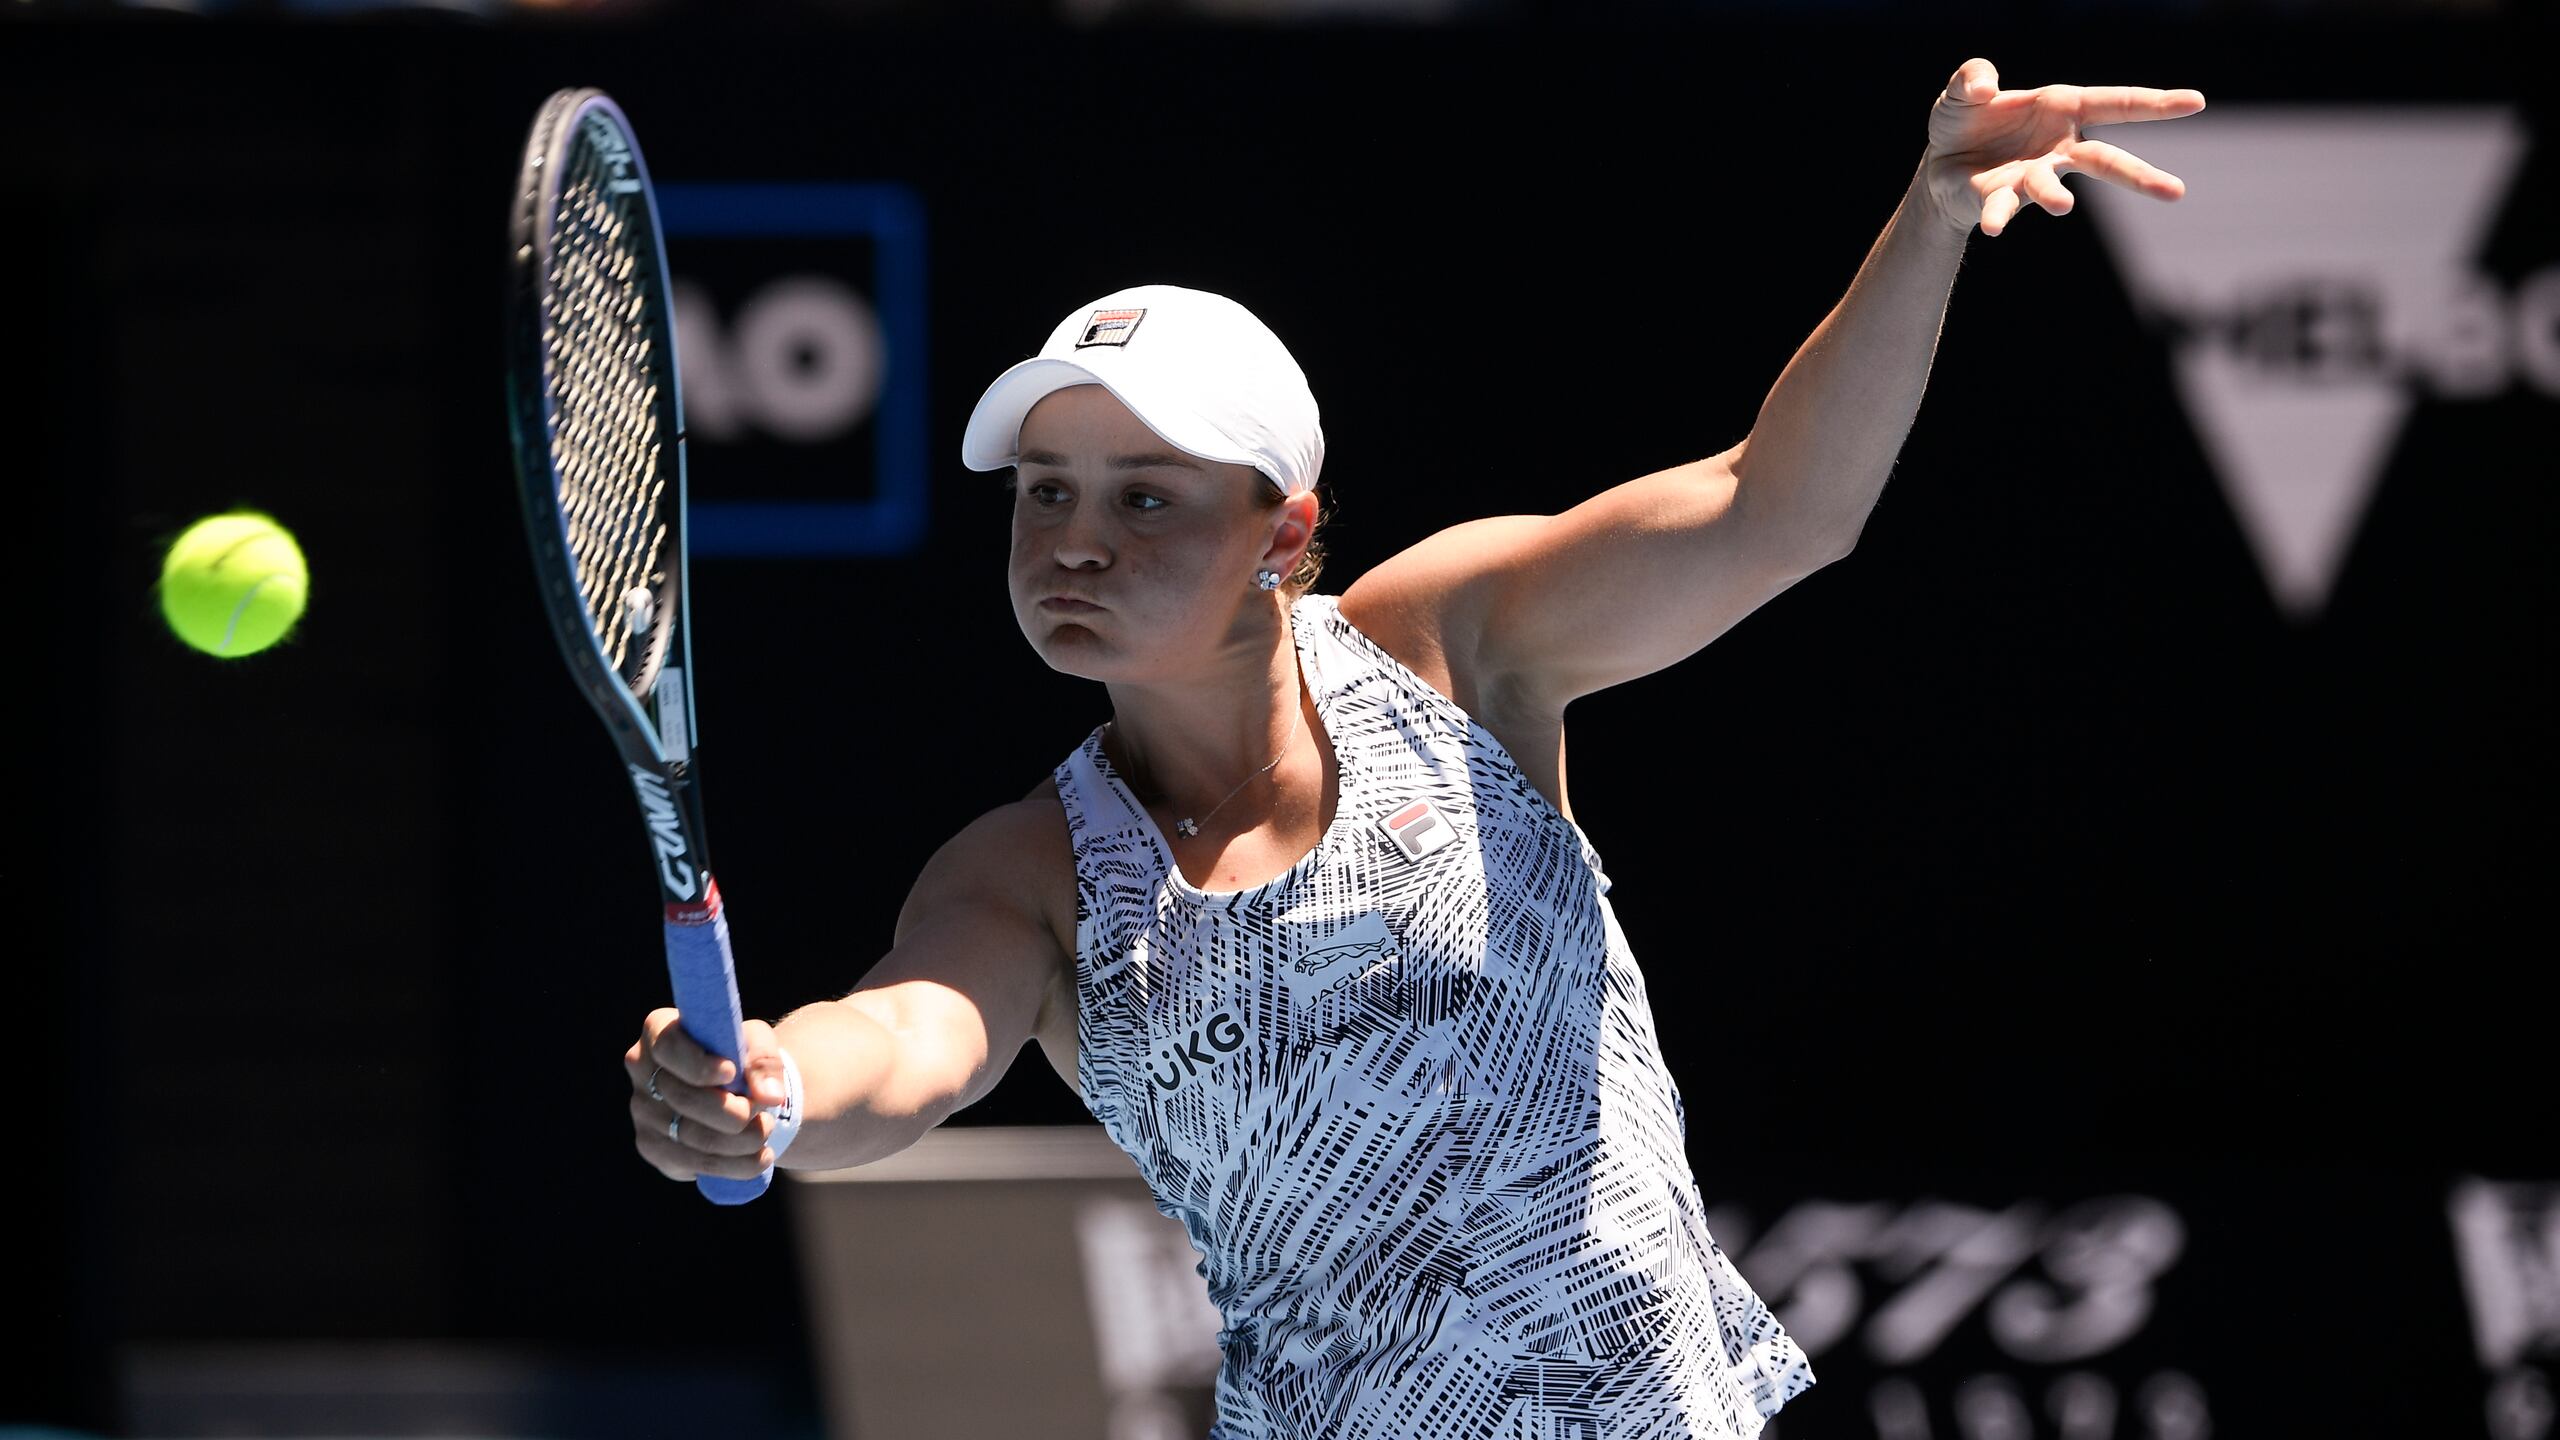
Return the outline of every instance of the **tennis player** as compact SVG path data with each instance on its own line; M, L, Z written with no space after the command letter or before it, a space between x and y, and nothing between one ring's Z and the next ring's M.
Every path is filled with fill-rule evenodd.
M1813 1381L1805 1356L1709 1235L1643 981L1608 904L1606 879L1567 802L1563 713L1570 700L1676 663L1854 544L1918 406L1958 261L1974 228L1996 236L2024 205L2069 212L2068 171L2173 200L2183 184L2083 129L2199 111L2197 92L2061 86L2003 91L1986 60L1960 67L1933 107L1922 166L1849 291L1782 372L1745 441L1718 455L1616 486L1556 515L1483 518L1436 534L1332 595L1316 594L1323 432L1305 378L1275 335L1231 299L1162 285L1121 291L1079 309L983 394L962 442L971 469L1015 471L1008 581L1017 622L1046 664L1106 685L1112 717L1022 799L976 819L925 865L898 919L893 947L850 995L747 1026L748 1096L659 1009L625 1057L638 1152L670 1178L854 1166L892 1154L989 1090L1033 1039L1190 1233L1224 1323L1215 1437L1746 1436Z

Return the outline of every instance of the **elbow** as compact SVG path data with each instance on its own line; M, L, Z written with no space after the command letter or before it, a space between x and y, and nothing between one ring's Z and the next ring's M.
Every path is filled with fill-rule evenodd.
M1866 520L1865 514L1823 514L1807 505L1785 503L1773 497L1782 494L1744 483L1740 465L1740 448L1706 463L1721 467L1731 507L1742 515L1765 553L1780 556L1806 574L1846 557L1854 547Z
M1859 528L1852 527L1845 529L1826 529L1811 531L1799 537L1785 549L1799 575L1808 575L1847 557L1855 547L1859 536Z
M1847 557L1856 546L1871 512L1868 507L1849 512L1835 511L1829 514L1810 513L1797 517L1792 527L1796 553L1809 568L1820 568Z

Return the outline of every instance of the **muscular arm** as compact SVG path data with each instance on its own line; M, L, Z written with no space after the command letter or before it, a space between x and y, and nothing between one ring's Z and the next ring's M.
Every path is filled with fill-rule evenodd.
M1847 291L1776 379L1746 439L1724 453L1614 487L1558 515L1502 517L1447 531L1381 566L1344 597L1418 654L1443 658L1457 688L1482 696L1492 710L1551 723L1571 698L1660 669L1695 652L1797 579L1849 553L1913 421L1928 376L1958 262L1974 227L1996 236L2026 204L2064 215L2075 203L2060 176L2077 172L2163 200L2182 195L2184 183L2108 143L2085 137L2085 127L2176 118L2204 108L2197 91L2061 85L2002 91L1990 62L1976 57L1960 67L1934 105L1920 168Z
M789 1168L828 1169L863 1164L903 1150L940 1121L991 1091L1028 1039L1041 1038L1053 1061L1072 1071L1074 999L1050 901L1073 893L1072 861L1056 803L1032 799L991 812L958 835L928 862L899 915L892 948L850 995L794 1010L776 1029L800 1069L804 1088L802 1130L780 1162Z
M1966 236L1933 214L1922 181L1917 175L1843 297L1798 350L1765 397L1749 436L1725 457L1738 491L1767 524L1817 554L1846 555L1880 494L1924 393Z
M1455 527L1396 557L1362 580L1370 608L1396 608L1433 631L1452 668L1514 709L1557 714L1569 700L1652 672L1693 654L1798 580L1849 552L1917 411L1965 237L1918 211L1907 195L1843 298L1808 338L1766 396L1750 436L1722 454L1626 482L1553 516L1504 516Z

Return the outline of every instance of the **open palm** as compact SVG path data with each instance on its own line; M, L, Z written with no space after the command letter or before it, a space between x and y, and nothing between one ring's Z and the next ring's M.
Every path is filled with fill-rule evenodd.
M2179 118L2203 110L2205 97L2193 89L2164 90L2141 87L2052 85L2029 90L2001 90L1991 62L1974 57L1957 70L1931 112L1923 170L1927 193L1938 214L1962 233L1978 224L1985 235L1998 236L2023 205L2034 204L2057 216L2069 212L2075 199L2059 178L2075 170L2165 201L2183 196L2185 182L2114 145L2084 137L2088 126Z

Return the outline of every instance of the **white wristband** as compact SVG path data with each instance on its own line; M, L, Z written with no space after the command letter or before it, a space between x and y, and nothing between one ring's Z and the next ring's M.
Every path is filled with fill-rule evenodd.
M785 1048L782 1053L786 1091L786 1098L774 1112L777 1125L766 1143L777 1162L797 1134L800 1125L803 1097L803 1086L800 1072L790 1052Z

